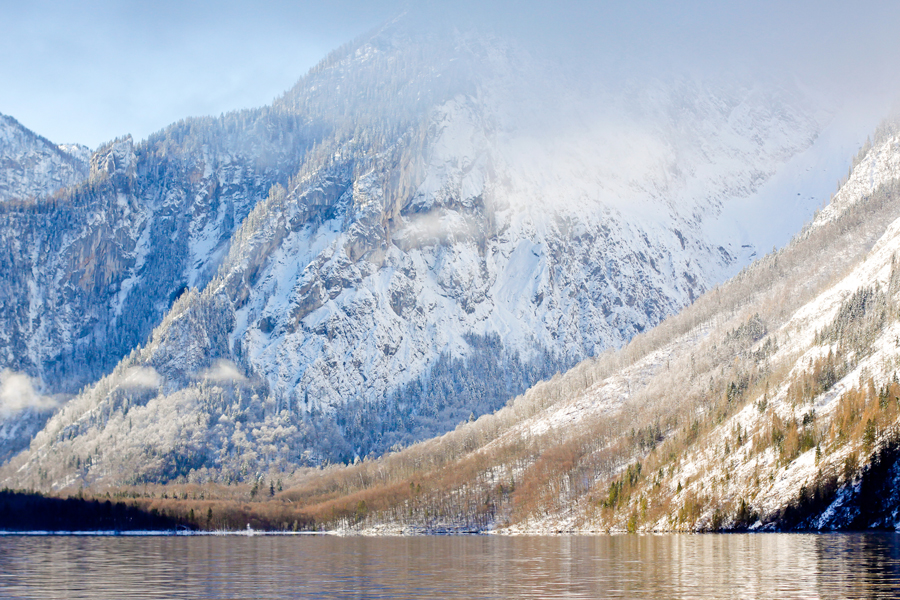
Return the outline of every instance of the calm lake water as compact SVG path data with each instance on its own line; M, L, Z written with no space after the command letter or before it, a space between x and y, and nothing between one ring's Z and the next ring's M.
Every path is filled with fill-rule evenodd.
M0 598L122 599L127 598L386 598L895 598L900 596L900 534L801 535L797 534L622 536L346 538L327 536L257 537L0 537Z

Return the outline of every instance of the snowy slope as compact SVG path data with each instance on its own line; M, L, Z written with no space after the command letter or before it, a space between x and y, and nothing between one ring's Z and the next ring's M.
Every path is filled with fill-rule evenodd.
M771 447L758 456L754 456L752 440L737 448L727 461L722 461L722 449L738 426L745 431L764 430L773 413L788 423L801 421L805 415L814 415L817 430L828 433L830 424L839 422L839 412L852 390L863 389L871 379L879 388L896 376L896 366L900 360L897 343L900 327L895 320L876 333L866 354L855 358L846 374L808 405L797 405L790 397L788 384L774 389L768 399L769 413L762 415L755 404L750 404L720 427L710 445L686 458L684 467L676 476L695 478L694 491L713 485L724 499L734 502L744 496L764 522L804 496L804 489L812 489L826 477L833 476L845 486L833 501L833 507L820 507L805 526L817 529L843 528L853 522L854 514L835 514L841 505L848 504L859 489L852 479L860 474L854 470L844 477L846 461L850 455L857 456L861 466L866 466L873 448L865 448L858 438L835 443L819 442L824 456L818 456L816 448L810 448L786 464L775 447ZM890 224L884 234L864 260L845 277L798 310L792 318L771 335L787 341L771 359L775 363L783 361L793 365L793 373L806 373L814 361L837 349L837 345L824 344L816 340L817 332L823 331L834 319L844 303L860 290L876 286L896 294L891 278L896 276L895 265L900 246L900 219ZM845 204L851 204L861 190L844 185L841 196ZM879 429L881 441L888 444L891 429ZM726 469L730 475L726 484L724 476ZM774 521L770 526L779 527L780 523ZM855 523L857 527L869 524Z
M846 181L835 195L830 204L822 210L816 221L818 223L831 222L856 203L861 198L872 195L879 187L889 186L900 178L900 139L895 135L886 135L883 140L876 138L875 146L868 150L858 163L854 167Z
M816 139L810 147L792 157L753 194L743 198L738 198L724 206L718 218L707 221L705 228L709 235L722 237L743 248L746 253L761 256L774 248L782 248L802 226L813 219L816 212L830 203L830 199L835 193L836 182L847 177L849 158L865 145L867 136L874 131L883 115L888 114L887 109L861 113L832 108ZM779 215L774 221L770 215Z
M561 130L564 124L542 123L543 131L530 122L529 104L545 101L526 77L524 81L492 62L498 81L488 80L479 96L453 98L431 113L420 164L399 163L392 168L414 174L400 185L410 190L405 196L384 194L385 174L375 171L354 179L336 176L333 219L277 238L289 213L303 210L317 181L290 190L283 201L267 209L270 221L258 227L258 241L247 235L249 246L281 243L266 263L232 261L221 274L226 288L252 265L258 281L236 307L231 344L250 372L266 379L271 391L301 410L337 407L351 397L377 401L389 387L415 377L442 352L466 353L465 335L500 335L505 350L529 359L540 349L571 362L620 344L673 312L746 263L740 245L705 234L702 225L732 199L750 197L784 160L810 146L820 125L784 94L743 89L708 89L688 81L672 81L673 88L654 89L656 104L635 117L613 101L582 121L577 133ZM688 98L694 103L686 118L670 119L663 107ZM557 101L564 110L581 113L583 97L566 98L556 89ZM697 130L696 138L674 133ZM778 107L765 112L755 104Z
M314 515L324 506L338 514L364 500L371 508L364 518L323 518L323 524L346 531L390 532L494 530L499 533L646 531L896 529L900 526L900 380L897 372L900 365L900 182L894 169L900 140L894 127L882 128L871 147L857 157L855 169L828 207L783 250L768 255L657 328L633 340L624 350L584 362L553 380L540 383L496 413L459 426L446 435L374 461L295 479L289 496ZM335 481L348 482L345 499L333 500Z
M900 358L900 325L891 311L883 323L874 319L860 349L822 338L844 314L866 314L852 302L862 293L884 293L893 308L899 300L897 260L900 255L900 219L880 224L883 214L898 214L897 188L900 176L896 169L900 137L892 134L878 140L861 159L832 201L784 254L765 258L770 265L782 260L791 266L806 237L831 224L838 224L838 231L853 231L857 238L834 237L834 245L822 249L820 262L801 257L811 265L801 270L799 281L764 289L737 314L717 315L645 355L631 365L586 386L573 385L558 403L515 424L480 452L539 435L561 440L575 431L628 419L637 406L649 414L666 415L665 408L699 392L704 401L688 410L694 415L716 415L721 382L759 370L764 386L755 386L743 406L727 419L716 419L712 430L663 467L636 488L622 511L626 516L644 497L663 514L639 526L645 530L700 529L721 527L839 529L850 527L898 527L900 502L893 490L898 480L895 421L884 421L891 413L884 396L876 396L848 411L854 399L895 382ZM625 519L602 516L595 501L570 497L561 510L546 509L544 516L515 524L509 532L625 529ZM752 314L772 314L771 304L779 302L793 307L785 320L754 342L750 350L763 357L752 367L726 352L722 363L708 357L722 356L735 327ZM807 402L797 402L797 380L814 370L813 363L831 355L837 356L837 379ZM815 442L792 455L771 441L775 429L789 430L792 424L815 432ZM873 435L869 442L849 434L847 414L871 421ZM806 301L787 300L782 289L787 286L816 292ZM591 488L592 498L605 497L606 486ZM859 234L877 232L872 246ZM813 493L831 494L817 505ZM647 460L647 456L631 455L625 462ZM723 295L740 282L723 285ZM745 516L738 516L742 501L747 506ZM578 382L577 369L567 376ZM868 497L875 489L884 496ZM857 209L863 201L875 203ZM844 266L856 254L860 259ZM695 514L684 507L697 506ZM871 200L879 193L885 200ZM857 217L847 217L856 208ZM669 432L676 439L681 432Z
M40 198L51 194L62 188L79 183L87 177L89 152L86 147L74 144L55 145L27 129L11 117L0 114L0 202L16 199Z

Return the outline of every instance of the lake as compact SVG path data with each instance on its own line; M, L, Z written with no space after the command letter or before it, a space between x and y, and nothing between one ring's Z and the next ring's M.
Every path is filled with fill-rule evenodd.
M70 537L0 537L0 597L89 599L160 598L220 599L231 598L637 598L888 598L900 596L900 534L795 534L649 535L522 537L480 536L387 538L316 536Z

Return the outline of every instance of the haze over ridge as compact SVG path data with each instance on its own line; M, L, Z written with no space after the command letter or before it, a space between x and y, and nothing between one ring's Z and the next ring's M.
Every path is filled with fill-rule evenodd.
M714 2L666 3L637 2L624 5L592 5L582 2L495 2L418 3L405 8L402 2L363 3L356 0L321 2L271 2L261 5L243 1L139 4L101 1L88 10L78 3L36 2L25 5L6 3L0 23L0 52L15 59L0 63L0 113L12 115L27 127L56 142L83 143L92 147L129 132L138 140L179 119L262 105L279 95L331 49L408 9L423 25L472 28L514 36L539 54L556 55L572 66L600 67L605 75L632 78L672 71L755 73L764 76L798 77L807 84L823 88L843 102L862 102L865 110L872 94L892 96L895 89L893 70L900 52L892 42L891 28L900 21L900 10L893 3L865 2L849 7L837 2L756 2L751 5L725 6Z

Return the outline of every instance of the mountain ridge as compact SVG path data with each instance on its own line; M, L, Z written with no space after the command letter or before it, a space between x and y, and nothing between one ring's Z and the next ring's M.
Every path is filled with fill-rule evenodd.
M78 144L65 144L57 145L27 129L12 117L0 113L0 202L8 202L12 200L25 200L49 195L61 189L78 183L86 178L88 171L88 162L90 151L85 147Z

